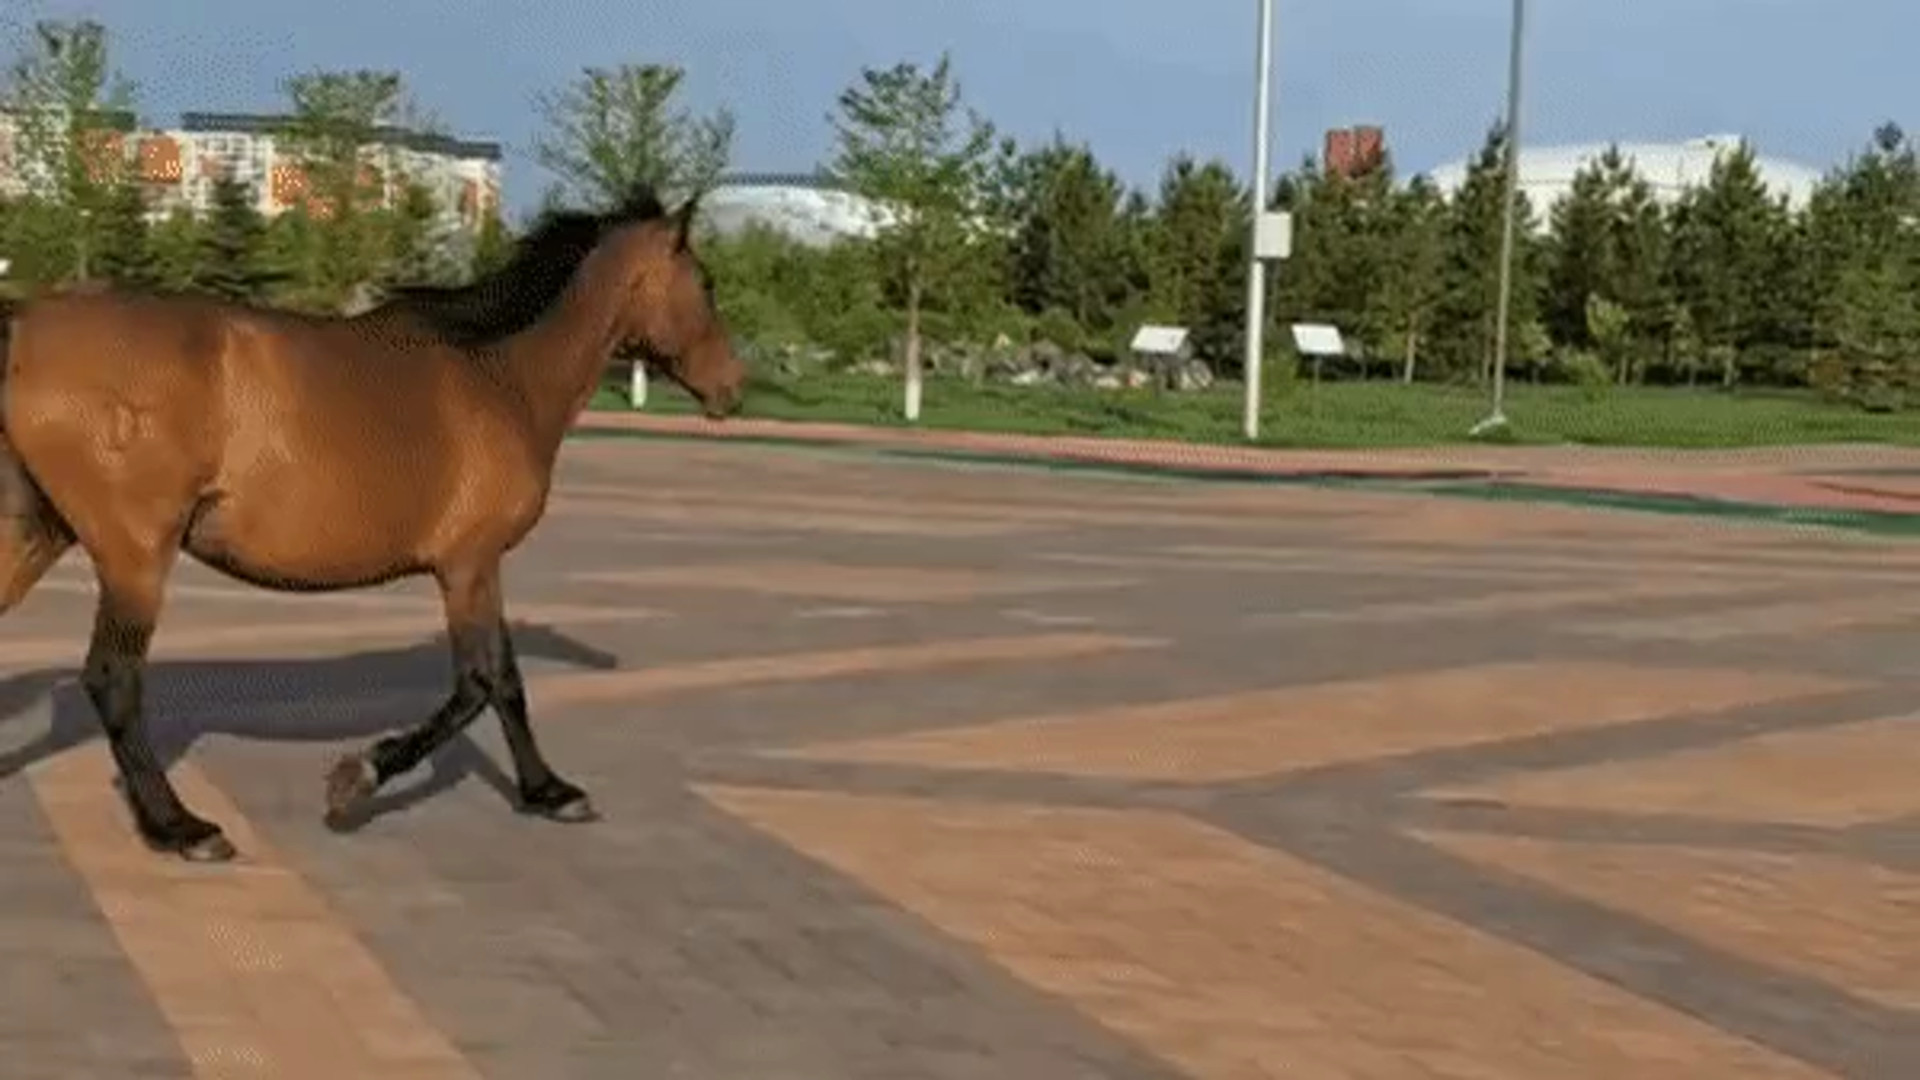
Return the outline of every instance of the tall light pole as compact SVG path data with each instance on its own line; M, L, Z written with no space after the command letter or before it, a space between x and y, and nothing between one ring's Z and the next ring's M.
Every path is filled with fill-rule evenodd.
M1247 440L1257 440L1259 432L1266 288L1265 262L1262 256L1262 223L1269 197L1270 149L1270 113L1274 0L1258 0L1253 181L1254 193L1249 250L1246 341L1243 375L1245 388L1243 430Z
M1512 268L1517 213L1524 19L1526 0L1513 0L1510 34L1508 81L1504 134L1503 227L1500 254L1493 367L1491 410L1472 430L1475 435L1507 424L1504 412L1504 385L1510 335Z

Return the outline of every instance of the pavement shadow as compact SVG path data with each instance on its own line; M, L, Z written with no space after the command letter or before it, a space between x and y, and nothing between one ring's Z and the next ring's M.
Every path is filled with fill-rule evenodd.
M426 700L451 691L452 659L445 632L412 645L323 658L288 660L199 660L155 662L148 670L146 690L150 739L164 768L181 759L203 735L217 734L268 742L323 742L369 740L425 720L432 706L416 715L354 715L326 707L330 701L359 699L369 693L420 693ZM101 737L97 715L78 682L78 664L12 675L0 680L0 727L15 721L51 697L51 721L44 733L0 755L0 782L41 761ZM360 823L414 806L473 777L485 783L512 805L518 802L513 776L463 732L425 763L424 776L381 793L356 820ZM513 643L524 667L541 660L592 670L618 669L619 657L543 624L512 622ZM311 712L285 710L288 701L306 701L316 706ZM250 702L266 706L258 719L244 715ZM75 640L76 659L85 650L85 640ZM537 732L539 702L533 702ZM477 723L493 722L489 711Z

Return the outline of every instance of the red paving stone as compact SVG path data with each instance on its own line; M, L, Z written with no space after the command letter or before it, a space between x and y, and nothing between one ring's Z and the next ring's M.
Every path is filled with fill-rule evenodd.
M80 566L0 623L0 807L0 1046L11 1077L967 1077L1890 1077L1920 1076L1920 1033L1904 931L1918 924L1913 806L1888 762L1916 689L1909 635L1876 620L1825 618L1764 635L1607 636L1581 628L1821 603L1839 586L1870 594L1895 547L1833 548L1815 531L1755 529L1718 546L1684 520L1291 488L1233 489L991 469L963 470L681 441L575 444L564 458L561 502L508 574L538 732L556 766L592 790L604 820L570 828L517 817L495 789L504 755L491 717L395 793L391 810L350 836L319 822L320 776L333 754L426 711L444 688L447 660L422 589L369 592L362 601L271 597L184 567L150 683L158 739L189 802L227 825L246 858L232 867L182 867L132 841L99 744L70 748L94 723L71 679L89 617ZM1507 464L1571 456L1477 447L1448 456ZM1718 567L1711 589L1688 589L1670 563ZM1271 451L1194 451L1271 469ZM1208 521L1208 548L1178 529L1182 513ZM1061 568L1074 559L1115 559L1127 569ZM1726 455L1693 467L1735 474Z
M1175 441L1026 435L760 420L714 423L700 418L600 412L584 417L583 426L605 430L636 430L716 438L782 437L869 446L909 446L1117 464L1198 467L1234 472L1281 475L1333 471L1378 475L1474 471L1539 485L1638 494L1695 496L1784 506L1913 512L1920 501L1920 481L1878 478L1868 481L1822 474L1869 468L1920 470L1920 449L1846 445L1705 451L1555 447L1460 447L1310 451L1180 443Z

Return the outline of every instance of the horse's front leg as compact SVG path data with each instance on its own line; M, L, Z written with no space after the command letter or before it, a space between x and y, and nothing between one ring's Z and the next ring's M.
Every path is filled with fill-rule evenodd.
M585 792L556 774L538 749L528 719L525 689L503 615L497 562L480 572L440 577L454 662L454 689L430 719L408 731L379 740L365 753L350 755L335 764L328 777L328 816L338 824L354 819L356 810L389 780L413 768L468 726L489 703L496 709L514 762L522 809L564 821L588 821L596 816Z
M453 657L454 683L451 693L428 719L414 727L379 740L366 750L344 756L331 767L327 779L327 819L336 828L358 821L367 803L383 784L414 767L467 727L489 703L498 666L497 630L500 606L498 564L435 574L442 596Z

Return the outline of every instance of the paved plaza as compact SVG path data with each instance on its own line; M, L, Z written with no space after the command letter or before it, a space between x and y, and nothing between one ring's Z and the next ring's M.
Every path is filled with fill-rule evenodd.
M494 717L383 798L382 814L353 835L323 824L323 774L334 755L431 711L451 674L437 600L426 582L350 594L274 595L187 565L176 574L148 685L157 737L184 797L240 846L238 863L203 867L153 855L133 837L87 702L73 681L91 617L90 568L74 554L0 628L0 1077L587 1080L1075 1080L1101 1078L1443 1080L1920 1077L1920 543L1797 526L1312 486L1252 486L903 461L847 450L612 438L570 444L547 520L510 564L509 600L539 736L556 767L591 792L604 819L570 826L515 814Z

